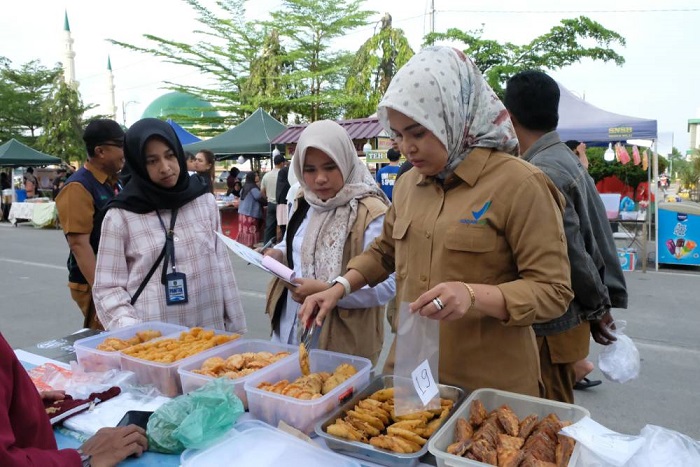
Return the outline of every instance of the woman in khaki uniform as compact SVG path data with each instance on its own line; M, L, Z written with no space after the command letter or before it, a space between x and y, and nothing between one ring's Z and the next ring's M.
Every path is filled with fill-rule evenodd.
M349 259L361 253L380 234L389 202L381 189L377 186L367 168L358 158L355 148L346 131L335 122L326 120L312 123L300 135L292 164L293 169L301 185L288 225L284 241L264 252L293 268L298 278L296 287L286 286L279 279L272 282L266 308L272 322L272 341L294 344L299 344L297 312L306 296L330 288L330 281L346 270ZM376 363L383 345L383 305L395 294L395 282L393 276L374 287L362 288L337 304L313 343L314 347L366 357Z
M319 325L339 298L366 284L375 284L395 270L398 301L410 303L410 310L428 318L441 320L439 382L460 386L468 390L489 387L538 396L539 367L538 352L531 324L561 316L572 298L568 259L561 215L561 202L557 189L540 170L517 158L517 140L506 110L468 57L452 48L434 46L417 54L397 73L379 106L378 117L399 143L402 152L414 166L394 188L395 203L387 212L382 233L365 253L348 262L348 272L329 289L308 298L299 312L303 322L316 312ZM391 371L391 355L386 370Z

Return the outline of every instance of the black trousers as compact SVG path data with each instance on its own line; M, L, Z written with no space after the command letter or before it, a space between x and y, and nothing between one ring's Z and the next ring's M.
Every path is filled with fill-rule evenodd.
M268 202L267 207L267 212L265 224L265 228L263 242L265 244L272 239L276 239L276 229L277 225L276 218L276 212L277 204L275 203Z

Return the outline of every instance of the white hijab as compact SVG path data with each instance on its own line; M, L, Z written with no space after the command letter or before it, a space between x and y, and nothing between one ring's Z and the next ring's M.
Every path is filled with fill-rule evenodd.
M445 179L464 160L474 147L492 148L518 156L518 141L507 111L472 61L460 51L449 47L429 47L416 54L397 72L378 107L377 116L387 132L391 132L387 112L387 108L392 108L419 123L435 135L447 149L448 155L447 165L437 177Z
M358 201L369 196L380 198L388 207L388 199L377 185L366 166L362 163L348 134L340 125L333 121L324 120L311 123L306 127L300 136L292 162L294 172L304 191L304 197L314 210L305 233L301 254L301 263L302 277L328 281L341 274L344 245L357 217ZM333 198L323 201L314 194L304 181L303 170L306 153L311 146L322 151L334 161L340 170L344 180L344 186Z

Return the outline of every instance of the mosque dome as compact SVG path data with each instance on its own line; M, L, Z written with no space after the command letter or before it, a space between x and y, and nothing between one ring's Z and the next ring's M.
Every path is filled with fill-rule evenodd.
M219 117L218 112L214 110L211 104L190 94L174 91L162 95L151 102L142 114L142 118L171 118L181 124L187 124L188 118Z

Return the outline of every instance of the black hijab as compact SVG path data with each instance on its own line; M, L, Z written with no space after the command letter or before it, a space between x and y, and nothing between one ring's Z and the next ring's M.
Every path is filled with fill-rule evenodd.
M190 177L187 170L186 158L181 144L174 130L167 122L153 118L145 118L138 121L126 131L124 152L126 160L125 169L130 175L128 182L122 191L110 201L106 208L120 208L132 212L141 214L163 209L172 209L179 208L200 196L210 191L198 177ZM172 188L168 189L160 187L151 181L146 166L146 160L144 152L147 140L155 136L162 138L175 153L179 163L180 171L176 185Z

